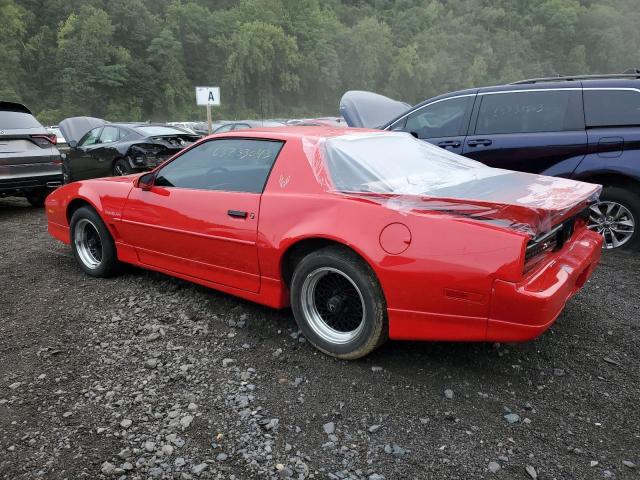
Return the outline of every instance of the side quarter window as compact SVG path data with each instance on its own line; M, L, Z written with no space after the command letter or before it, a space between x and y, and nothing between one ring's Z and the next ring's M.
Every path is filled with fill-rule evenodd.
M585 112L586 122L588 127L630 126L634 126L640 125L640 92L633 90L592 90L584 89L584 96Z
M470 113L473 106L475 95L459 97L438 101L420 108L408 116L404 130L408 132L417 134L418 138L425 139L443 137L450 137L466 135Z
M255 193L262 193L272 167L284 143L280 141L253 139L237 139L215 139L201 144L187 151L159 170L154 185L177 188Z

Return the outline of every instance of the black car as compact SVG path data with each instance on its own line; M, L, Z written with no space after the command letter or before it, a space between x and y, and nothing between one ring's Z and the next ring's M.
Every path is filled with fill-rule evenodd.
M103 120L90 117L74 117L62 121L59 126L70 148L63 162L64 183L80 180L108 176L119 176L149 170L153 168L197 140L199 136L177 127L158 124L147 124L110 123Z
M640 72L594 76L553 77L525 80L507 85L471 89L449 93L429 99L413 107L369 92L347 92L341 102L341 112L350 126L377 128L395 131L404 131L426 141L494 167L546 175L559 176L604 185L600 202L591 207L589 227L603 235L605 248L640 249Z
M49 189L61 184L62 178L60 153L56 148L56 135L46 130L36 119L28 108L21 104L0 101L0 198L8 196L18 196L25 197L34 206L42 206Z

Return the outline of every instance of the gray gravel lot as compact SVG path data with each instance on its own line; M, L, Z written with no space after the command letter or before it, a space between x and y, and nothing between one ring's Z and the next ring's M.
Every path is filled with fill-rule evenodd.
M640 478L640 365L640 255L607 252L598 271L582 292L570 302L554 327L535 342L511 345L391 342L361 361L338 361L319 354L300 336L290 311L278 312L169 277L132 268L116 279L90 279L76 266L68 248L48 237L43 211L30 208L23 200L3 199L0 206L0 477L10 479L61 478L188 478L243 479L247 478L470 479L475 478L542 479Z

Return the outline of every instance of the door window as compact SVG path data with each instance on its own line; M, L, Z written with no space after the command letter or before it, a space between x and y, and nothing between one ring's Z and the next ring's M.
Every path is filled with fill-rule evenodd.
M468 118L475 96L465 96L439 101L421 108L415 112L408 116L404 131L416 133L420 139L460 136L466 134L468 123Z
M100 143L111 143L116 142L119 138L119 128L112 126L105 126L102 131L100 138Z
M584 95L585 111L586 123L588 127L596 127L619 126L640 125L640 92L633 90L585 90Z
M258 193L263 191L269 173L284 143L279 141L244 139L219 139L203 143L187 151L159 170L155 181L156 185L161 186L192 189Z
M81 140L79 144L81 146L88 146L96 144L98 141L99 136L101 128L103 127L98 127L89 131Z
M482 97L476 129L476 135L572 131L583 129L584 125L581 96L581 92L577 90L561 90L557 91L539 91L486 94Z

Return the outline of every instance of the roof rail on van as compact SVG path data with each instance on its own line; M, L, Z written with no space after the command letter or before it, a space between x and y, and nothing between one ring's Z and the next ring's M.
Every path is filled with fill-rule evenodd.
M623 73L617 74L604 74L600 75L598 74L588 75L566 76L556 76L535 78L523 80L511 83L511 85L530 84L542 82L565 81L591 80L598 79L640 79L640 69L633 68L627 70Z

